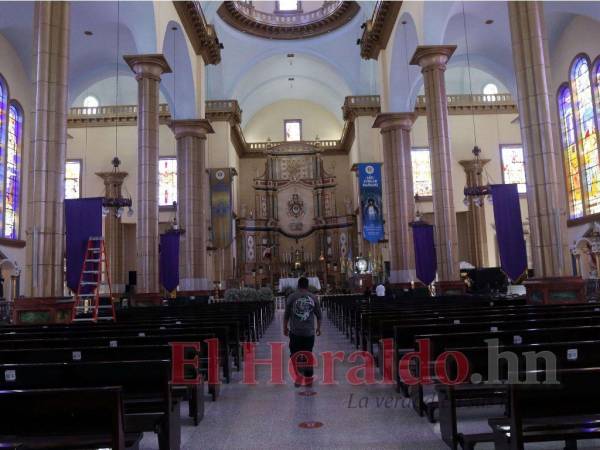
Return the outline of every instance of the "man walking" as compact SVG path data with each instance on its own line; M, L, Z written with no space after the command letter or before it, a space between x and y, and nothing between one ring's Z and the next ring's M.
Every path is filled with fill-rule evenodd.
M288 296L284 313L283 334L290 337L289 346L295 374L295 387L300 386L297 365L297 359L293 356L298 352L312 352L314 346L315 334L320 337L321 331L321 309L317 297L308 291L309 283L307 278L301 277L298 281L298 290ZM313 369L309 363L305 369L303 374L307 379L307 385L312 386ZM317 326L315 331L314 320L315 316L317 321Z

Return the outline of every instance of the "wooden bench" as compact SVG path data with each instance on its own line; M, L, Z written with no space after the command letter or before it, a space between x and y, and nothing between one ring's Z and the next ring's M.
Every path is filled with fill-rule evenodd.
M41 389L37 390L8 390L0 391L0 448L54 449L111 448L115 450L122 450L136 446L141 439L142 433L125 433L124 412L120 387L97 387L92 388Z
M70 387L83 388L105 386L121 386L124 409L125 433L157 432L159 450L179 450L181 437L180 404L173 399L169 382L171 369L170 360L163 361L120 361L14 364L0 364L0 389L6 390L31 389L52 389Z
M523 450L526 442L541 442L564 441L566 450L576 449L578 440L600 439L600 392L598 388L600 381L600 367L589 368L559 370L555 372L535 371L521 373L520 377L533 376L543 381L548 375L554 375L560 384L542 385L512 384L509 389L510 401L509 414L507 418L492 419L488 421L494 436L494 442L496 450Z

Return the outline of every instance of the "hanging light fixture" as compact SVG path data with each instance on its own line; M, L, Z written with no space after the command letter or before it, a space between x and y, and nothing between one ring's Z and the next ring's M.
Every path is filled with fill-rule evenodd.
M116 73L115 94L115 109L116 113L115 122L115 155L110 162L113 167L113 173L119 172L119 168L121 161L118 156L118 146L119 102L119 68L120 46L120 4L117 0L117 26L116 41L117 39L115 69ZM130 218L133 214L131 195L125 198L120 194L118 197L112 197L104 196L103 201L102 213L106 217L112 210L116 218L121 218L125 211L126 206L128 209L128 215Z
M472 150L473 158L472 163L476 174L473 186L464 186L464 196L463 204L468 207L471 204L477 207L483 207L483 198L491 195L490 189L488 184L482 185L479 182L479 177L483 171L483 165L480 159L481 150L477 144L477 136L475 120L475 114L474 109L471 110L474 146ZM463 22L466 48L466 53L469 87L471 102L473 101L473 93L471 72L468 35L467 30L467 24L464 1L463 0L462 7Z

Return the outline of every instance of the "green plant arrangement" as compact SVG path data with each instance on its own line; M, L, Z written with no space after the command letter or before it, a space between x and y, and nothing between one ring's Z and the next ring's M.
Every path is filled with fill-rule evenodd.
M240 289L240 301L244 301L248 302L252 301L256 301L258 297L257 291L255 289L247 287L243 287L245 288Z
M263 287L258 290L257 297L258 295L258 300L265 301L272 301L274 297L273 291L268 287Z
M225 301L232 302L241 300L240 299L240 289L234 288L230 288L225 291L224 297Z

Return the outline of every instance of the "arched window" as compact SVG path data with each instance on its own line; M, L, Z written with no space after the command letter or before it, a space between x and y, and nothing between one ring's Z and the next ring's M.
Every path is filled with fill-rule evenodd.
M22 147L22 141L23 115L21 107L15 102L11 102L9 106L7 134L6 159L6 182L4 198L5 209L4 238L18 239L20 194L21 193L20 178Z
M578 218L584 215L580 167L574 128L573 111L570 88L566 82L559 88L558 105L560 120L561 138L564 154L564 158L567 175L567 184L570 213L570 218Z
M586 213L591 214L600 212L600 159L599 159L593 96L591 87L590 66L586 56L581 55L576 58L572 65L570 77L574 110L575 126L579 152L582 156L581 160L585 176L583 181L587 206Z
M6 143L6 131L8 107L8 87L2 76L0 74L0 190L3 183L3 177L4 173L2 170L5 153ZM2 224L3 218L3 213L2 202L0 202L0 224Z

